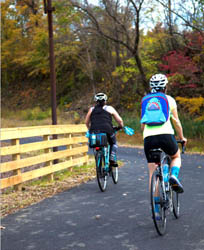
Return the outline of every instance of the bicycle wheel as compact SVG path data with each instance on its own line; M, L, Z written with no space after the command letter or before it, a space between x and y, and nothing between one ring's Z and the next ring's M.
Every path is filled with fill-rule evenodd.
M171 189L171 196L173 208L173 213L176 219L178 219L180 214L180 208L179 195L178 193L172 190L172 187Z
M166 229L166 217L165 203L163 199L164 196L163 195L164 189L163 191L162 183L160 179L160 177L157 171L155 171L152 176L151 183L151 191L150 189L151 196L151 200L152 216L154 223L156 229L159 235L163 235L165 233ZM160 200L159 201L155 201L155 197L159 197ZM157 211L156 210L156 205L159 206L159 212ZM158 213L159 215L160 218L158 218Z
M118 167L110 166L109 166L111 170L111 174L114 184L117 184L118 182L118 176L119 170L118 172Z
M107 183L107 174L105 172L104 165L105 167L105 162L104 157L101 153L97 152L96 155L96 167L97 181L100 189L103 193L106 189Z

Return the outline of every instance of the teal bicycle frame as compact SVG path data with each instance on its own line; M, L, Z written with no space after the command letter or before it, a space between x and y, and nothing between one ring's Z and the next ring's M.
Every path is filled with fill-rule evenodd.
M112 177L114 184L117 184L118 180L118 167L111 166L109 162L110 154L110 145L105 146L99 147L94 148L94 151L96 163L96 172L98 184L101 191L103 192L106 190L107 182L109 176L113 176Z

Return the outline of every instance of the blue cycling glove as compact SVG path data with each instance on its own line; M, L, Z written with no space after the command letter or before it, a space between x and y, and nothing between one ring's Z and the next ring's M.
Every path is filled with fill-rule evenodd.
M124 129L124 131L126 134L131 136L134 135L134 129L133 129L129 127L126 126L122 129Z

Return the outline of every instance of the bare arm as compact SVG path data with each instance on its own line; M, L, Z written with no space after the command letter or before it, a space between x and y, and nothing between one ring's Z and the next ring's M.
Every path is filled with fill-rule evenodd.
M123 120L115 109L113 107L112 112L112 114L115 120L121 128L124 126Z
M172 117L171 117L173 124L180 139L181 140L185 141L185 145L187 143L187 139L184 137L183 132L182 126L178 116L177 108L176 108L172 110Z
M90 128L90 117L92 112L92 108L90 108L87 114L85 119L85 123L88 129Z

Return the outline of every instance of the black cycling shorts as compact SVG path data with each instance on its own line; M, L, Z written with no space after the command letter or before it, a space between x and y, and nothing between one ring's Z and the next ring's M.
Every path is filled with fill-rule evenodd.
M167 154L171 156L172 156L176 154L178 150L178 145L176 141L175 136L171 134L163 134L159 135L149 136L144 139L144 149L145 153L148 163L151 163L152 161L150 157L149 151L152 149L156 149L160 148Z

